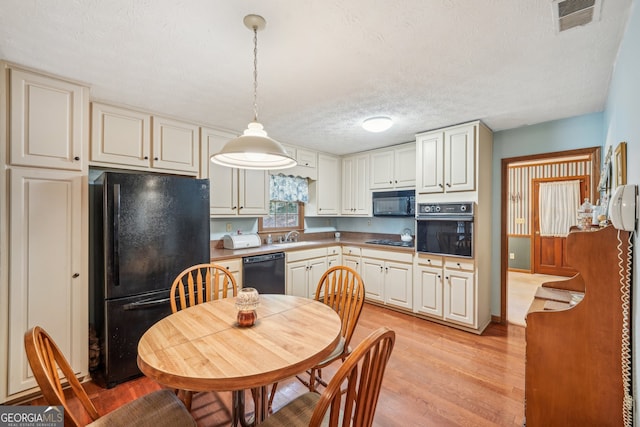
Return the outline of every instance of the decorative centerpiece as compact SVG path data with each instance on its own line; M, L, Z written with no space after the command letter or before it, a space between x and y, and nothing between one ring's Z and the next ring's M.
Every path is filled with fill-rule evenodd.
M256 309L259 305L259 294L257 290L249 287L240 289L238 292L235 305L238 311L237 318L238 326L245 327L253 326L257 318Z

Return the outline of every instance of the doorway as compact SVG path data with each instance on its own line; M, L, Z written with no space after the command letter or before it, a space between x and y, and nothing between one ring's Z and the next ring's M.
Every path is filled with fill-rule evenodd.
M591 183L598 183L600 176L600 163L601 147L591 147L589 148L579 149L502 159L501 176L501 258L500 266L501 298L500 322L504 324L508 322L508 300L509 246L509 221L514 220L510 216L510 205L513 201L514 196L509 187L509 171L514 165L528 163L550 163L564 159L587 157L590 161L590 169L588 173ZM525 211L530 217L531 211L531 197L523 197L526 207ZM527 194L530 194L531 177L528 177L525 183ZM594 201L596 185L590 185L591 190L589 196ZM531 231L528 227L529 238L531 239ZM525 223L530 227L531 219Z

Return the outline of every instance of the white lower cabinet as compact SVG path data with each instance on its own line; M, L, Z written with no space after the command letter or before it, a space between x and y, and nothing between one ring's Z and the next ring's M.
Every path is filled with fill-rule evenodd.
M351 268L360 274L361 274L361 247L344 246L342 249L342 265L344 265Z
M375 301L405 309L412 309L413 300L412 293L413 273L412 254L392 251L386 251L362 248L362 270L361 275L365 284L365 295L368 300Z
M295 251L287 251L286 256L286 294L309 298L313 298L319 281L322 276L328 268L327 251L327 247Z
M475 281L475 262L471 260L424 255L417 255L414 270L414 297L413 312L474 328L477 328Z
M243 258L235 258L233 259L229 259L220 261L215 263L222 266L229 271L236 280L237 288L239 289L243 287L242 277L243 265Z
M7 394L12 395L37 387L25 354L23 340L24 333L30 328L37 325L43 327L54 339L78 376L88 375L88 260L87 253L88 217L87 178L80 173L46 169L12 168L9 172L9 267L8 342L7 355L8 359Z
M334 266L342 265L342 261L341 248L340 246L333 246L328 248L327 249L327 268L336 267Z

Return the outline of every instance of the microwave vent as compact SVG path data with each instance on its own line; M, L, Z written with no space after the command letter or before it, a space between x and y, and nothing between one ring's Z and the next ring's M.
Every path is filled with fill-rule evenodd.
M601 0L564 0L560 1L556 0L552 2L554 23L558 32L565 31L572 28L586 25L599 20L600 16Z

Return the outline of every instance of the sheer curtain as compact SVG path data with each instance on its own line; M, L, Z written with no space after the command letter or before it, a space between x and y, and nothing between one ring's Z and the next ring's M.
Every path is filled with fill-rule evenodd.
M580 205L580 181L576 180L570 181L562 181L556 182L540 183L539 192L539 203L540 235L548 237L552 236L561 237L565 237L568 233L570 227L577 224L577 210Z

